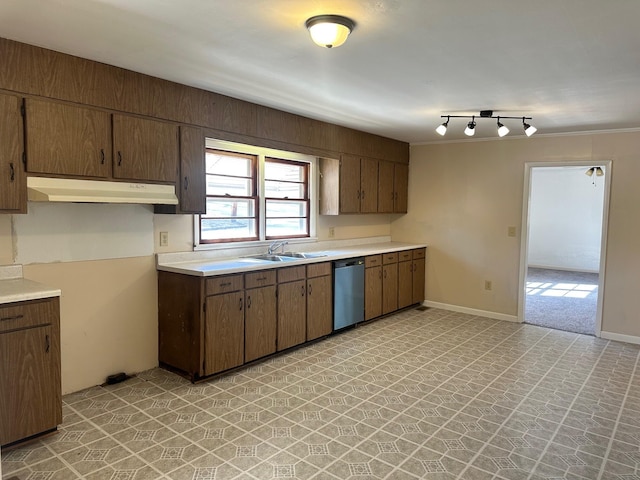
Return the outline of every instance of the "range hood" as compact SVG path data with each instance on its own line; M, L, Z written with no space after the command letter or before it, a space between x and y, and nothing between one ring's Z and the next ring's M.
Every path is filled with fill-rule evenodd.
M86 180L38 177L27 177L28 201L49 202L105 203L152 204L177 205L179 202L173 185L165 185Z

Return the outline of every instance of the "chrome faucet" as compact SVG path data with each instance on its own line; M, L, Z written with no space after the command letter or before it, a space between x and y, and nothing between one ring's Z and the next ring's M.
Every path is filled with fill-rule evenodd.
M283 249L280 251L283 251L285 245L286 245L290 242L282 240L277 240L279 241L275 241L269 245L268 250L268 254L271 255L275 253L278 248L279 248Z

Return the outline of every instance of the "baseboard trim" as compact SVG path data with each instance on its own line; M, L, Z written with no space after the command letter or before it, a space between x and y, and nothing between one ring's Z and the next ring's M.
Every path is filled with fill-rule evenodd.
M640 337L636 336L621 334L612 332L600 331L600 337L605 339L618 341L633 344L640 344Z
M430 301L424 301L423 305L434 308L437 308L462 313L489 318L518 323L518 317L514 315L510 315L494 312L453 305Z

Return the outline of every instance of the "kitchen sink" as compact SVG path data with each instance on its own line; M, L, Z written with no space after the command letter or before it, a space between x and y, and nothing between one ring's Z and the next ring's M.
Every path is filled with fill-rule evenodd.
M282 255L266 254L258 254L260 255L256 255L248 256L247 258L259 260L263 260L276 262L281 261L288 261L295 260L293 259L295 258Z
M311 258L318 258L327 256L327 254L326 253L318 252L285 252L280 255L283 256L297 258L302 258L306 259Z

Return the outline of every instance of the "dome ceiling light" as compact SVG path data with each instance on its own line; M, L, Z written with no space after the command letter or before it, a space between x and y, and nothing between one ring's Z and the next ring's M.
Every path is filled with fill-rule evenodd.
M531 120L533 117L519 116L501 116L493 117L493 110L484 110L480 112L479 116L473 115L441 115L441 118L446 118L446 121L436 128L436 132L441 135L444 136L447 130L450 118L470 118L471 120L467 125L464 132L467 136L472 136L475 134L476 118L482 118L497 119L497 132L500 137L502 137L508 134L510 130L501 121L501 119L516 119L522 121L524 133L529 137L537 131L536 127L529 124L524 120Z
M333 48L342 45L347 39L349 35L355 27L355 22L347 17L336 15L319 15L309 18L306 22L306 26L310 33L312 40L319 46L327 48Z

